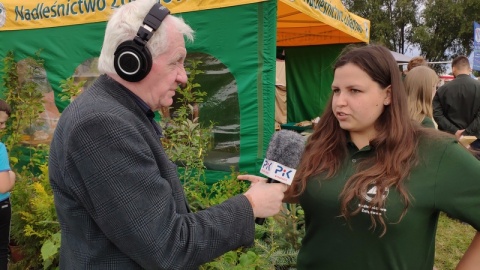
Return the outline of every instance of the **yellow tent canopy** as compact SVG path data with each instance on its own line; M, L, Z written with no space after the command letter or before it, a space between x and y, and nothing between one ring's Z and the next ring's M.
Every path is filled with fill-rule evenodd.
M282 47L289 46L321 45L330 44L339 44L369 42L370 28L370 21L360 17L348 11L339 0L333 0L329 1L321 0L278 0L277 15L277 45ZM176 2L171 2L167 5L173 13L178 13L233 6L252 3L268 1L269 0L203 0L200 5L193 2L184 1Z
M339 0L326 1L322 0L278 0L277 25L277 46L296 46L315 45L334 44L357 43L362 42L369 43L370 21L360 17L348 11Z
M369 42L370 21L349 12L339 0L332 0L328 2L324 0L278 0L277 11L277 46L296 46ZM65 0L43 0L41 3L37 1L28 1L17 7L14 0L3 0L4 6L0 6L0 11L7 9L0 13L0 31L46 28L106 21L114 8L118 7L120 1L112 0L106 0L103 5L95 5L80 7ZM173 13L184 13L209 9L224 8L241 5L269 1L273 0L213 0L191 1L167 1L161 2ZM58 9L53 9L54 5Z
M277 25L277 47L334 44L356 43L363 42L368 43L370 32L370 21L349 12L339 0L333 0L329 1L321 0L278 0ZM269 0L204 0L198 3L189 1L170 2L166 5L174 13L190 12L207 9L220 8L245 4L268 1Z

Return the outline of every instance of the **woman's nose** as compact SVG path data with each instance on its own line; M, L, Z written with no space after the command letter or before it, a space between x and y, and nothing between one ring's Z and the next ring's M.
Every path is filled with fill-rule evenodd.
M345 105L346 103L346 95L341 92L340 93L336 95L335 100L336 105Z

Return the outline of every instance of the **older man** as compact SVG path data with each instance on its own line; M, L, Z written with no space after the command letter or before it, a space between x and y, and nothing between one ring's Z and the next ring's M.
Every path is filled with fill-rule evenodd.
M169 15L169 11L154 0L138 0L120 7L109 20L99 61L99 70L103 73L89 89L68 106L61 116L51 144L49 169L57 213L62 232L60 267L64 269L194 269L228 251L252 244L254 239L254 218L274 215L280 210L285 184L268 184L263 181L254 182L246 193L235 196L218 205L196 213L190 213L177 172L177 168L167 157L160 141L161 129L153 119L153 111L170 106L178 86L187 83L187 77L184 67L186 52L184 38L192 39L193 30L179 18Z

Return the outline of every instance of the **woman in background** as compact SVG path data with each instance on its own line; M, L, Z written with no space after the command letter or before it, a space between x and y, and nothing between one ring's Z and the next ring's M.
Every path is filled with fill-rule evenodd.
M286 192L286 201L300 203L305 212L306 231L297 260L298 269L319 269L328 270L349 269L432 270L434 261L435 249L435 237L439 213L442 211L480 230L480 162L452 137L433 129L422 128L409 118L407 99L398 67L389 50L382 46L370 45L345 51L335 64L331 96L325 110L308 141L292 185ZM480 235L478 231L456 270L478 269L480 262Z
M436 90L436 88L439 82L439 78L434 70L426 66L419 66L410 70L406 75L404 81L408 104L408 112L411 118L425 127L436 128L433 119L433 108L432 103Z

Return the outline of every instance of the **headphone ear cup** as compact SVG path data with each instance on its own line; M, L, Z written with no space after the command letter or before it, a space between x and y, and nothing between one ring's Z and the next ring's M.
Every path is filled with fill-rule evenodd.
M118 46L114 54L114 67L118 75L123 79L130 82L137 82L141 80L147 76L151 69L152 65L152 58L150 53L148 49L144 46L138 45L135 41L131 40L122 43Z

